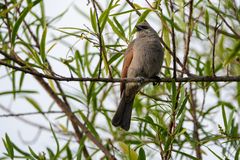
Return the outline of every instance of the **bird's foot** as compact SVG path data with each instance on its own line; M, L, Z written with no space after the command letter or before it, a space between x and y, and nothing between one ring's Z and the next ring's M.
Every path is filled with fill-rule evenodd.
M153 86L160 85L160 82L158 82L162 79L158 76L154 76L150 78L156 79L157 82L153 82L153 84L152 82Z

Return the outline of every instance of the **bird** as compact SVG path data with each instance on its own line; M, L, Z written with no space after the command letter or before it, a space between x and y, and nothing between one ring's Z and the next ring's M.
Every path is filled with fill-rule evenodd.
M141 81L145 78L157 78L160 72L163 61L164 56L164 52L158 34L150 25L147 21L143 21L135 26L136 30L136 38L131 42L129 44L124 54L124 60L121 74L121 78L139 78ZM128 131L130 127L132 111L135 96L139 92L141 88L147 84L147 83L139 81L138 83L134 82L130 82L126 83L122 82L120 84L120 93L121 99L118 107L116 112L112 119L112 124L116 127L120 127L125 130Z

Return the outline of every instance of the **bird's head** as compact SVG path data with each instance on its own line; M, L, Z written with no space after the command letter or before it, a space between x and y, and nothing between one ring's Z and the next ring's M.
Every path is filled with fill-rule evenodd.
M137 31L137 37L141 37L150 36L157 33L156 32L152 27L151 27L147 21L144 21L144 22L137 24L135 27Z

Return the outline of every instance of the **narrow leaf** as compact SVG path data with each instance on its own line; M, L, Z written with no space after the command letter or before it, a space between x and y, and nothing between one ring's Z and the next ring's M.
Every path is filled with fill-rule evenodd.
M43 31L40 45L40 53L42 60L43 63L47 62L46 61L46 55L45 50L46 40L47 30L47 26L45 26Z

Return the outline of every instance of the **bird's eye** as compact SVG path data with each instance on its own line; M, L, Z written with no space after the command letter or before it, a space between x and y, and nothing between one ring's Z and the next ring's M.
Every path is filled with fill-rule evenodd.
M137 31L146 30L144 29L149 29L149 27L145 25L137 25L136 27Z
M141 26L142 29L148 29L148 26Z

